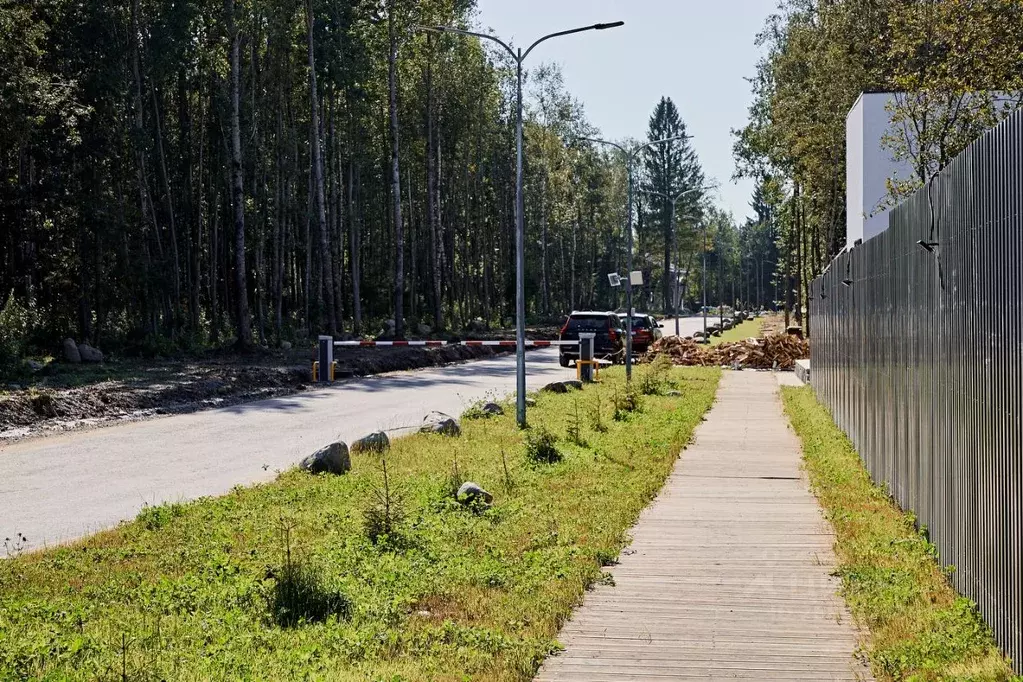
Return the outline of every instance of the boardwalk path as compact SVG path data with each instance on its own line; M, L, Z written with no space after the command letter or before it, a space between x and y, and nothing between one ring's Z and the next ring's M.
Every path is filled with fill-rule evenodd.
M612 570L616 586L599 586L589 594L559 635L567 651L546 661L537 681L609 682L704 679L865 680L870 674L854 657L858 634L837 592L838 580L830 576L834 563L831 532L800 468L800 446L782 411L776 378L769 373L729 372L724 374L716 403L655 502L643 514L633 533L634 541Z

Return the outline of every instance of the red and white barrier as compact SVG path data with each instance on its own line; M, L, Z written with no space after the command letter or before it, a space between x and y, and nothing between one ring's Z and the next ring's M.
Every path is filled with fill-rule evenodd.
M450 342L438 340L383 341L363 340L356 340L354 341L334 341L333 345L337 347L402 347L417 346L436 347L450 345L517 347L517 342L513 340L472 340L456 342ZM525 346L538 348L558 346L579 346L579 341L526 340Z

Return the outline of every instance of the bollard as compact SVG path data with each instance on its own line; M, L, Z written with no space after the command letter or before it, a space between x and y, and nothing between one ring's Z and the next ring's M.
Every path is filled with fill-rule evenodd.
M594 379L594 353L595 333L579 333L579 379L585 383L592 383Z
M333 372L329 370L333 367L333 336L318 336L318 361L320 370L318 378L320 383L330 383L333 378Z

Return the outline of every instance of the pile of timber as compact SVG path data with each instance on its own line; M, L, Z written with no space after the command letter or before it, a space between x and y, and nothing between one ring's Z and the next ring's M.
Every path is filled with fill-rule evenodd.
M809 342L789 334L773 334L758 339L752 338L737 342L724 343L714 346L703 345L689 338L667 337L657 340L644 359L651 361L659 355L667 355L675 365L690 366L725 366L756 369L776 369L793 370L796 359L809 358Z

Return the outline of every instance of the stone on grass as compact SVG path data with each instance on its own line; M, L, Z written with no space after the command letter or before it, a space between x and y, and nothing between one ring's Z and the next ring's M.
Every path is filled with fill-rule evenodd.
M566 388L572 388L578 390L583 390L583 383L578 380L570 380L562 382Z
M389 439L386 433L381 431L370 434L353 442L351 448L352 452L383 452L389 449L390 445Z
M103 353L99 350L85 343L80 343L77 348L82 362L87 363L99 363L103 362Z
M564 382L552 382L542 387L541 391L548 393L563 394L567 392L567 388Z
M469 481L462 484L459 488L456 494L457 501L464 504L469 504L478 502L489 505L493 500L493 495L484 489L477 483Z
M493 416L499 416L504 415L504 409L500 404L493 402L488 402L482 406L481 410L484 415L488 417Z
M319 450L303 459L299 465L302 469L314 474L325 473L340 475L347 473L351 468L351 462L348 447L342 442L335 442Z
M678 390L670 390L663 394L667 397L682 397L682 392Z
M63 342L63 348L65 359L69 362L75 364L81 363L82 359L77 345L74 340L70 338L66 338Z
M526 397L525 400L525 405L528 407L535 407L537 403L535 399L530 397Z
M433 433L450 436L458 436L461 434L460 427L457 420L446 414L439 412L432 412L424 418L420 431L421 433Z
M293 347L291 342L289 341L282 341L280 345L281 349L285 351L290 351Z

